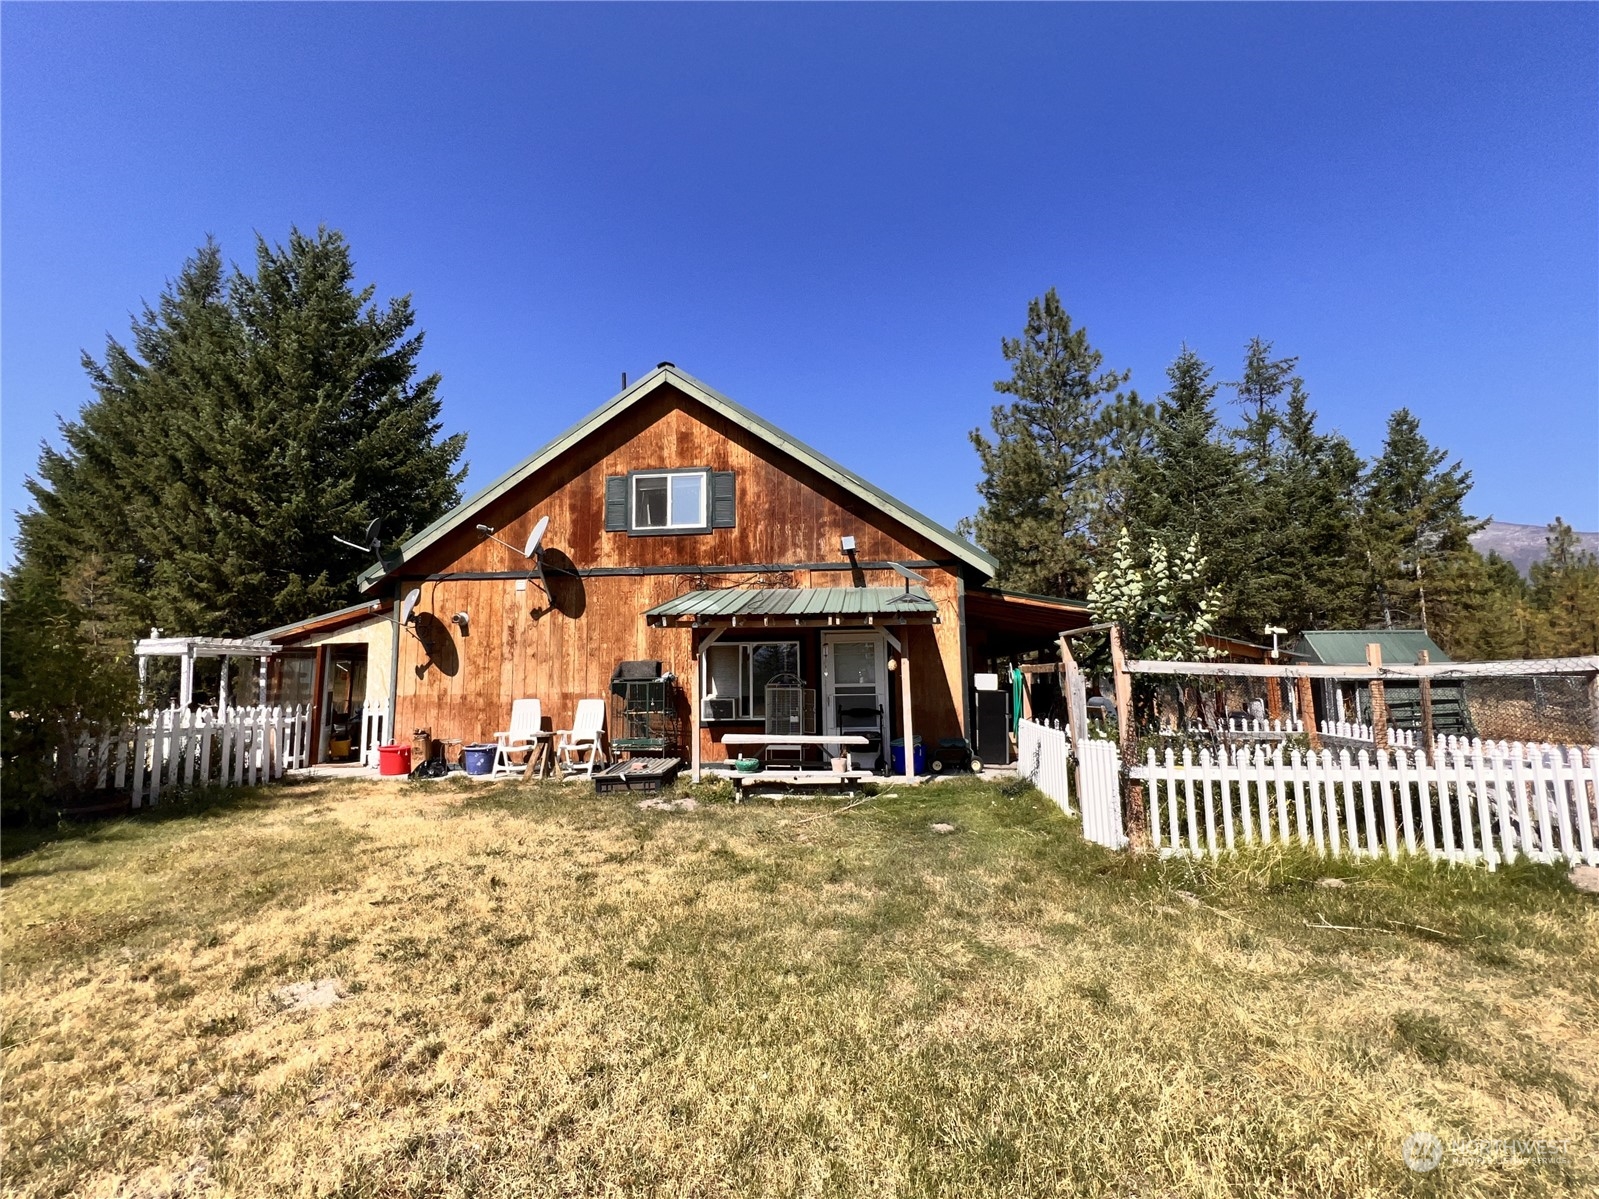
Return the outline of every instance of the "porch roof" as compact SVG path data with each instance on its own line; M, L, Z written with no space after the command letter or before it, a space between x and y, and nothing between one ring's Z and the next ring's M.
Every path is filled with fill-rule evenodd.
M644 616L649 623L661 627L676 625L720 626L776 624L781 625L832 625L862 623L937 623L939 607L920 586L906 590L889 587L821 587L817 588L732 588L690 591L645 611Z

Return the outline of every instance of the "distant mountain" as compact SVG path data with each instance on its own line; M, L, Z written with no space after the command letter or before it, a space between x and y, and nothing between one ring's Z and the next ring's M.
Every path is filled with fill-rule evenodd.
M1493 550L1514 564L1525 575L1532 564L1545 556L1547 531L1545 526L1493 521L1471 538L1472 545L1484 556ZM1577 533L1584 548L1599 554L1599 533Z

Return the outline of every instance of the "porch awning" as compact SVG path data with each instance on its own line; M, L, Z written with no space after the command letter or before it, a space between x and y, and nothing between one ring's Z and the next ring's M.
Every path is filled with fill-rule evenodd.
M923 589L829 587L813 588L733 588L690 591L644 612L647 622L658 627L685 626L816 626L868 624L938 623L938 606Z

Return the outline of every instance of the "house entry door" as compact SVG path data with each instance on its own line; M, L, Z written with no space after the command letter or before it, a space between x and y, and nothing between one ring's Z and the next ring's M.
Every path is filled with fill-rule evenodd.
M850 748L852 769L874 769L880 759L886 756L884 741L888 715L888 684L886 674L886 642L881 632L854 632L850 633L823 633L821 638L823 721L824 733L865 735L870 739L867 746Z

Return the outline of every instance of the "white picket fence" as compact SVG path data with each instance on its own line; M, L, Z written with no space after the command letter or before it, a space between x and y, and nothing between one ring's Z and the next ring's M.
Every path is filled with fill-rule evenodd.
M1318 726L1322 736L1333 739L1375 744L1375 729L1372 725L1353 722L1322 720ZM1418 746L1418 734L1413 730L1390 727L1386 732L1390 746L1414 749Z
M364 766L375 767L379 764L379 747L387 742L385 737L387 716L385 712L367 711L363 717L363 731L361 743L361 761Z
M285 771L309 764L310 706L229 708L220 718L211 708L159 710L116 734L80 741L74 764L75 773L83 784L130 793L135 808L159 802L162 791L176 787L253 785L281 777Z
M1072 812L1069 783L1071 755L1067 733L1057 724L1021 719L1017 725L1018 773L1029 780L1068 814Z
M1120 784L1121 762L1119 747L1111 741L1087 739L1079 746L1078 762L1079 802L1082 812L1083 834L1086 839L1113 849L1124 849L1129 842L1124 829Z
M1119 782L1120 762L1117 746L1112 742L1093 739L1084 740L1076 757L1077 785L1071 786L1073 754L1068 734L1060 724L1022 719L1018 724L1018 771L1067 813L1072 813L1071 794L1076 792L1085 839L1119 850L1128 844L1123 825Z
M1595 835L1599 827L1599 748L1522 746L1513 742L1503 754L1482 747L1442 749L1431 767L1423 754L1408 750L1311 753L1261 747L1183 752L1179 761L1169 749L1162 763L1151 750L1145 763L1128 773L1148 783L1151 838L1161 852L1215 856L1243 845L1297 842L1323 855L1370 857L1420 853L1453 863L1482 862L1492 868L1521 856L1544 862L1560 859L1599 866ZM1086 813L1090 803L1086 776L1080 801Z
M1286 738L1304 733L1303 721L1296 719L1245 719L1230 717L1227 721L1227 733L1231 736L1254 738Z

